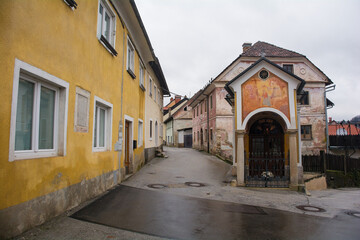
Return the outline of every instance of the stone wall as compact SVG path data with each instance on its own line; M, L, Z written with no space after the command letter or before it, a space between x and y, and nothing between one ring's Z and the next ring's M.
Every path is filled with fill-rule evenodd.
M81 203L97 196L103 193L120 182L119 171L111 171L94 178L81 181L81 182L43 196L0 210L0 238L8 238L14 236L43 223L47 220L59 215L65 211L75 207Z

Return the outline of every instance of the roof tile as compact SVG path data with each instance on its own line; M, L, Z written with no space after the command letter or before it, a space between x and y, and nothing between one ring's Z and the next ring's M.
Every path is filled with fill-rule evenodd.
M258 41L251 47L240 56L253 57L305 57L305 56L293 51L287 50L265 42ZM264 52L265 56L261 56Z

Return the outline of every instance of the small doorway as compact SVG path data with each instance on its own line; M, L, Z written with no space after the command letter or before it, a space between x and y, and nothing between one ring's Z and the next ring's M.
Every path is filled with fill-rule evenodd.
M130 173L130 123L129 121L125 121L125 160L124 162L126 175Z
M201 129L200 134L200 142L201 146L200 147L202 151L203 149L204 137L203 133L203 129Z
M288 183L285 177L285 164L284 141L284 132L282 127L276 120L269 118L263 118L254 122L250 128L249 133L249 156L248 160L249 166L248 165L247 184L248 186L267 187L287 187Z

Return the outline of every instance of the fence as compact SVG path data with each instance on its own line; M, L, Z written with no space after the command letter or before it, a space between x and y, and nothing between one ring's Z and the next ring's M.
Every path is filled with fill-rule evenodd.
M360 146L360 135L330 135L329 138L329 142L330 146Z
M320 152L320 155L303 155L302 157L303 169L304 172L319 172L324 173L326 169L327 170L333 170L342 171L346 174L348 171L355 170L360 170L360 159L353 158L344 156L344 155L325 154L324 152Z

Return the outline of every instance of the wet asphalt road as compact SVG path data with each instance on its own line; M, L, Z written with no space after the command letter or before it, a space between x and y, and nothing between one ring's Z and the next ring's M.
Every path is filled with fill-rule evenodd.
M228 187L223 182L231 166L213 156L190 149L166 148L169 158L163 159L155 159L147 165L130 179L101 198L74 214L74 218L121 229L161 237L175 239L360 239L360 218L347 215L345 210L339 210L330 215L326 213L314 213L310 215L295 208L294 206L310 202L306 195L286 190L279 194L251 191L235 192L239 188ZM263 196L268 202L272 202L278 209L264 207L263 201L255 200L257 196ZM205 187L193 187L185 185L184 182L196 182L205 183ZM249 195L248 199L254 199L253 204L242 204L243 196L239 194ZM164 184L165 188L157 189L149 188L149 184ZM281 205L288 205L283 208L290 211L282 211ZM240 201L233 201L231 194ZM278 203L279 195L282 202ZM296 203L291 203L293 198ZM210 198L215 196L216 200ZM223 189L222 193L219 189Z
M120 185L116 189L74 214L74 218L104 225L146 234L175 239L360 239L360 218L342 214L333 219L306 215L273 209L206 199L183 196L157 191L141 189Z
M130 178L101 197L90 200L52 220L25 233L14 239L21 240L46 240L50 239L65 240L84 239L88 240L125 239L158 240L165 239L284 239L360 239L360 218L347 215L349 211L360 212L360 189L332 189L312 192L312 196L284 189L262 189L232 187L223 182L227 177L231 166L215 157L208 154L191 149L165 148L168 158L155 158ZM317 213L307 212L297 209L297 205L310 205L324 208L326 212ZM187 186L185 182L196 182L205 183L203 187ZM149 188L148 184L165 184L165 188L159 189ZM75 218L67 217L72 214Z

